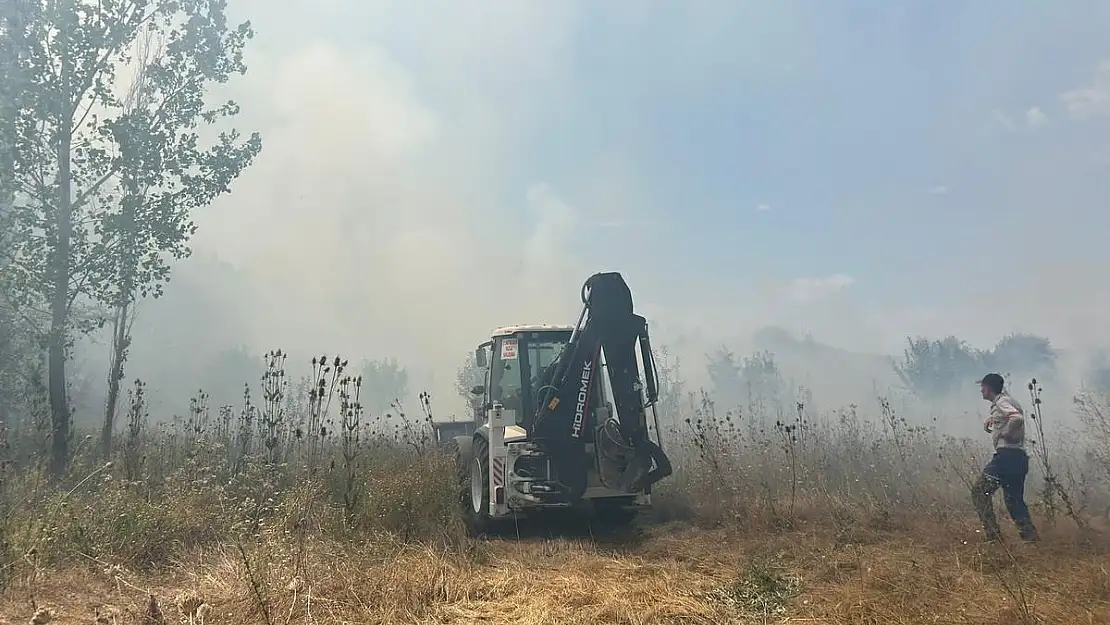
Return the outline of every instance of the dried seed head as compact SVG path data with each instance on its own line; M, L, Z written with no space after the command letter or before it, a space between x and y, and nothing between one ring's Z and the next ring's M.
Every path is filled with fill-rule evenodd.
M165 618L159 606L155 596L152 593L149 597L149 600L146 612L143 621L145 625L165 625Z
M189 590L182 590L175 598L175 605L186 618L192 618L196 616L201 605L205 605L203 601L196 593Z

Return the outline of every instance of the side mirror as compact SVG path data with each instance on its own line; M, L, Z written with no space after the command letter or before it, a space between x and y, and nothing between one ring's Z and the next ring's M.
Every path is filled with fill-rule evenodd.
M477 385L472 387L470 391L472 395L478 396L483 394L485 390L484 385Z
M483 347L480 347L475 350L475 359L476 365L480 368L486 368L488 363L487 361L486 352Z

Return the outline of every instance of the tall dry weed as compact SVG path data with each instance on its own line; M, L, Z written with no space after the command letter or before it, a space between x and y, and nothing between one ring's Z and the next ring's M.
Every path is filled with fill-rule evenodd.
M129 394L125 436L114 438L113 463L105 466L93 445L76 445L71 473L59 485L46 482L40 463L23 462L41 442L32 436L14 437L0 427L0 581L31 580L45 567L94 562L138 570L159 568L190 552L218 551L236 563L262 620L278 619L269 602L294 577L311 580L314 554L337 544L412 544L469 557L476 553L460 519L459 484L454 458L434 442L432 397L420 393L418 414L411 418L398 401L384 414L366 414L361 379L346 374L347 360L337 355L314 357L310 378L292 382L285 373L286 353L276 350L266 354L263 377L245 386L241 406L220 406L214 415L203 390L196 393L184 418L149 415L144 383L136 380ZM654 491L655 519L783 533L818 526L832 528L842 544L859 544L870 533L892 532L924 520L944 524L972 516L970 485L990 451L986 442L940 434L935 417L915 421L882 395L867 404L817 411L811 393L776 387L760 388L759 399L723 411L708 393L664 398L678 412L662 433L676 473ZM1089 455L1054 453L1031 478L1030 487L1066 493L1077 518L1105 497L1110 477L1110 442L1102 405L1089 399L1075 404L1086 415L1084 435L1037 431L1038 441L1054 433L1072 436L1071 448L1090 451ZM1037 428L1045 423L1037 401ZM732 590L735 601L751 589ZM1047 502L1035 514L1050 514Z

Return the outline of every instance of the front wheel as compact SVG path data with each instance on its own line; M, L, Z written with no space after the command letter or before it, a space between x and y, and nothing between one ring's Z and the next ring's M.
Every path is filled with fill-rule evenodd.
M464 517L471 533L476 536L486 532L490 524L490 516L489 503L490 498L488 456L488 442L481 438L475 438L468 467L466 483L467 487L464 492L463 502L464 506Z

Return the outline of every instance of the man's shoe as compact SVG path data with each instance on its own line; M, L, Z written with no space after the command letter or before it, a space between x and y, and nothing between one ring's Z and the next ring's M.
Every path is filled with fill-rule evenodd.
M1036 528L1030 523L1018 523L1018 529L1019 535L1022 540L1028 543L1039 542L1040 538Z

